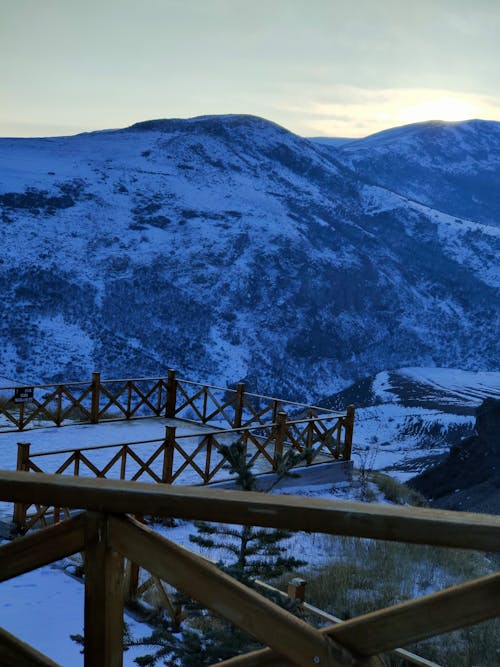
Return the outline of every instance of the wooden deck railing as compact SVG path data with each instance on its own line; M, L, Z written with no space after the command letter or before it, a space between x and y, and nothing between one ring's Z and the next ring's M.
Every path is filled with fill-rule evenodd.
M195 431L178 434L176 426L166 426L164 438L149 440L37 452L32 452L29 442L18 443L17 471L46 473L147 481L170 484L176 483L207 484L223 477L222 470L226 462L221 452L223 446L238 441L244 444L250 464L255 464L256 473L263 474L276 471L285 452L291 450L302 454L301 465L310 465L332 461L348 461L350 456L354 410L350 407L345 415L325 414L298 420L288 420L285 412L278 411L275 423L211 431L201 434ZM68 509L37 505L33 508L18 502L14 507L13 519L18 531L23 532L35 526L56 522L68 515Z
M252 635L268 648L217 663L226 667L256 667L368 665L384 665L377 655L408 644L499 616L500 612L500 573L495 574L319 629L311 626L225 574L199 556L157 534L127 515L134 513L269 527L500 552L500 517L417 508L338 502L308 498L190 487L182 487L15 472L0 472L0 500L84 509L84 514L0 546L0 582L77 552L85 551L84 667L120 667L122 661L123 603L123 557L130 559ZM26 645L0 632L0 662L14 655L20 664L39 665L53 664L31 651L28 662Z
M93 373L92 380L87 382L36 385L30 388L34 396L25 402L15 396L18 386L0 387L0 414L9 428L20 431L40 425L52 424L59 426L70 423L95 423L108 420L135 419L149 417L170 417L227 428L249 427L275 423L279 410L285 410L289 414L309 411L315 414L346 415L342 413L247 392L243 383L239 383L235 389L219 387L177 378L175 370L169 370L166 377L102 380L100 372Z

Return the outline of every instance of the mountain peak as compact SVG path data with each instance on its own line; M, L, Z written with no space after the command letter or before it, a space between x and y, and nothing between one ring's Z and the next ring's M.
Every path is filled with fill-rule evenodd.
M273 122L258 116L247 114L223 114L219 115L205 115L188 118L160 119L154 119L138 122L124 129L123 131L150 132L149 131L170 133L171 132L202 132L218 134L222 131L249 129L256 130L273 129L287 134L291 134L288 130Z

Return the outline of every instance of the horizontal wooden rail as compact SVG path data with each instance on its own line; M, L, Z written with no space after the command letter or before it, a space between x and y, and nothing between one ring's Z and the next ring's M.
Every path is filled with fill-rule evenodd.
M162 485L104 479L78 478L60 475L33 474L22 472L0 471L0 500L121 513L163 516L288 529L414 543L498 552L500 548L500 516L421 508L334 501L290 496L273 496L268 494L207 488Z
M37 452L30 452L30 459L40 457L56 455L76 452L102 450L112 448L117 448L125 446L129 446L164 442L162 437L148 440L129 442L115 443L111 443L100 445L94 445L58 450L53 450Z
M69 387L76 387L87 386L90 384L89 381L77 381L73 382L71 381L57 384L30 384L28 385L34 389L52 389L56 388L60 386ZM0 386L0 391L9 390L14 390L20 388L21 384L15 385L4 385Z

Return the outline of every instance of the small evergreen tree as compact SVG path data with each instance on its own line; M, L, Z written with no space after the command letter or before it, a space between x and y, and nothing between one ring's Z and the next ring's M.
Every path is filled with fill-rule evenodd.
M208 611L191 611L189 627L183 629L181 638L176 637L166 624L158 626L149 636L130 642L129 646L150 646L154 651L134 660L141 667L153 667L161 662L168 667L203 667L261 647L258 642L240 629ZM219 567L248 586L253 586L255 577L274 578L289 570L293 570L305 565L304 561L284 555L284 543L291 535L290 531L279 529L264 529L251 526L236 526L212 524L201 521L195 523L198 533L189 537L192 542L202 547L219 550L229 554L230 562ZM239 441L229 446L221 447L221 453L227 460L229 469L236 477L236 483L243 491L257 491L257 479L248 460L243 442ZM275 481L265 490L270 491L284 476L294 476L290 470L305 458L304 454L289 450L277 460ZM279 596L266 591L265 595L291 612L296 611L298 603L290 600L285 601Z
M189 539L200 546L229 553L231 559L224 569L233 576L247 584L252 578L261 577L268 579L274 579L283 573L304 566L305 562L283 555L284 547L283 542L291 537L291 530L256 528L252 526L236 526L213 524L198 520L195 524L198 531L198 535L190 535ZM257 479L252 470L252 465L248 460L243 442L239 441L229 446L221 447L221 452L228 462L230 472L236 475L236 484L244 491L257 491ZM277 472L274 482L265 490L269 492L285 476L292 476L291 469L303 459L303 454L289 450L277 461Z

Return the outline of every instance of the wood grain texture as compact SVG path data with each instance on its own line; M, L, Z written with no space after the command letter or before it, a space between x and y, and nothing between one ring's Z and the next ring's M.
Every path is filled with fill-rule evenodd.
M61 667L60 665L8 632L4 629L0 627L0 665L3 667Z
M292 496L274 496L263 493L152 484L102 479L78 478L60 475L33 474L24 472L0 471L0 500L34 503L111 512L162 516L263 526L360 537L489 551L500 551L500 516L421 508L334 501Z

